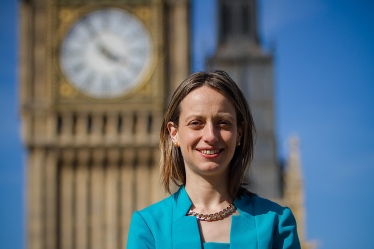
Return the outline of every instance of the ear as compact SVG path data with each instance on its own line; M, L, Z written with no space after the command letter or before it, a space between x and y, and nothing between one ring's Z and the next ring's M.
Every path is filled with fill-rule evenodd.
M167 124L167 128L169 132L171 138L173 142L174 143L178 142L177 135L178 135L178 131L177 126L173 123L175 122L168 122Z

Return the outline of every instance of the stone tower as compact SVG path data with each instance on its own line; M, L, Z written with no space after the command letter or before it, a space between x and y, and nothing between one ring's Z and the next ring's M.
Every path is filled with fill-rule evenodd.
M189 74L189 0L22 0L20 8L20 105L22 120L23 141L27 150L28 248L33 249L59 248L64 249L104 248L109 249L125 248L130 217L134 210L142 208L160 199L165 195L159 184L159 130L168 93Z

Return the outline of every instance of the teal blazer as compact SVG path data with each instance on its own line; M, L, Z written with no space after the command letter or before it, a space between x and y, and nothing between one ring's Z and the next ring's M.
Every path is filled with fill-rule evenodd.
M161 201L133 214L128 235L127 249L141 249L146 248L169 249L199 249L204 247L201 241L200 236L197 219L193 216L186 216L192 204L183 185L176 193ZM266 249L271 248L282 249L301 249L297 233L295 219L290 209L279 205L266 199L261 198L256 195L252 196L246 196L234 200L234 205L239 210L239 215L233 215L232 220L230 236L230 248Z

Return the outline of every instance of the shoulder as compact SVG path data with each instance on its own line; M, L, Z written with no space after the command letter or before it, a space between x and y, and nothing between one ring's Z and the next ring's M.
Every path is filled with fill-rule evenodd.
M275 229L281 229L285 225L291 225L296 227L296 221L292 212L290 208L282 206L277 203L267 199L260 197L256 195L246 195L235 201L235 203L239 211L243 212L247 215L255 219L258 227L266 227L267 230L270 225Z
M170 216L170 212L172 208L174 200L174 198L172 194L171 196L167 197L164 199L145 208L141 210L134 212L141 216L146 220L157 218L157 220L164 217L165 216Z
M253 214L255 218L258 231L257 232L263 237L272 237L273 244L275 245L275 248L300 248L300 243L298 238L296 220L290 208L282 206L277 203L267 199L255 195L247 198L250 198L253 205Z
M270 222L270 220L276 226L283 222L282 221L286 220L296 226L296 221L289 207L282 206L275 202L265 198L263 198L257 195L251 196L245 196L243 199L245 200L247 208L246 209L247 212L252 214L257 220Z
M288 210L291 210L287 207L281 206L281 205L275 202L265 198L260 197L260 196L255 195L251 197L255 211L259 213L259 214L263 213L267 213L271 212L272 213L276 213L277 215L281 215L285 212L288 212Z
M173 197L169 196L161 201L133 213L130 225L128 236L127 248L155 248L157 243L160 241L168 241L165 236L170 234L171 217Z
M283 214L285 211L290 209L282 206L277 203L254 194L250 194L252 195L244 195L237 199L235 201L236 206L241 210L250 214L254 216L256 216L264 214L274 214L279 215Z

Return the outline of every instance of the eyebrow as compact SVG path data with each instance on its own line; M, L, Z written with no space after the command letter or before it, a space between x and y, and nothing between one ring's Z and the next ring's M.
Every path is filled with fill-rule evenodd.
M236 118L231 115L232 114L226 113L217 113L219 114L215 117L224 118L229 118L229 119L233 120ZM185 120L196 119L200 119L204 118L203 116L194 114L192 114L190 115L185 118Z
M196 119L204 118L200 115L193 114L188 116L184 119L187 120L193 119L198 118Z

